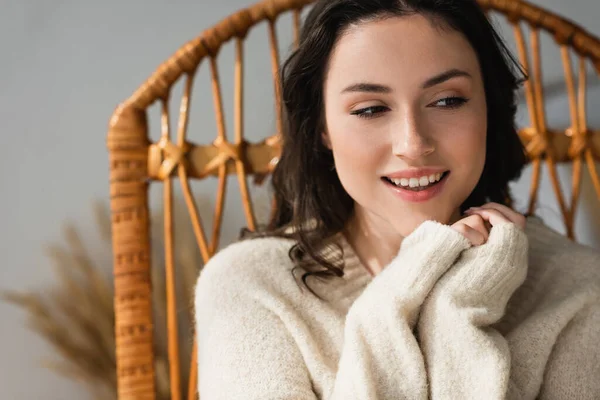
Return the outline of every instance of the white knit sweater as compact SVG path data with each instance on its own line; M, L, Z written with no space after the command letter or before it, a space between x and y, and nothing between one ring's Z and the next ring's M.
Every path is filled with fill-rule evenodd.
M195 304L198 339L199 392L201 400L234 399L308 400L395 399L600 399L600 254L570 241L546 227L538 218L530 217L524 233L510 223L494 227L486 244L475 247L449 226L428 220L403 240L398 256L373 279L340 234L345 263L344 277L326 281L308 279L309 284L324 300L311 295L290 273L294 265L287 254L293 242L277 238L254 239L233 244L214 256L203 270L197 284Z

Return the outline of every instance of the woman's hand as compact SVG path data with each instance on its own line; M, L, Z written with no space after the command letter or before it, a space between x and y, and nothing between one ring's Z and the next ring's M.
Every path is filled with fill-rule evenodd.
M473 207L465 211L466 217L454 223L451 227L460 233L466 238L475 246L481 245L487 241L491 227L505 223L512 223L521 229L524 229L526 222L526 217L506 206L496 203L491 202L479 207Z

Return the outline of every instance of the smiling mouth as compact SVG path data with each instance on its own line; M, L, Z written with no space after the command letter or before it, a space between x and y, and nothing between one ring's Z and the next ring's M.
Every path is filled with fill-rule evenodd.
M421 181L416 178L399 180L397 179L392 180L391 178L383 176L381 179L388 184L403 190L418 192L426 190L435 186L446 179L450 172L451 171L446 171L440 175L438 180L436 176L433 181L430 178L427 183Z

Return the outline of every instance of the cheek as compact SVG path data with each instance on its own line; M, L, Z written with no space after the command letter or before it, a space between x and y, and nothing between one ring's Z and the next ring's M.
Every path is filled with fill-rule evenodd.
M460 123L455 124L450 135L444 144L445 154L451 159L455 171L459 173L464 181L473 186L477 183L482 173L485 162L487 128L485 110L482 114L476 114L470 117L463 118Z
M457 139L448 145L451 148L455 158L468 164L476 164L482 161L485 157L486 139L486 131L479 130L465 131L459 135L456 135Z
M386 146L382 137L377 135L362 124L345 121L336 124L332 122L328 126L335 166L341 183L351 196L359 190L364 190L365 186L371 185L376 181L375 177L381 172L382 164L386 150Z
M346 135L346 137L340 140L336 140L333 144L332 150L337 164L340 166L354 167L355 169L360 170L367 168L377 160L374 154L377 150L378 147L353 135Z

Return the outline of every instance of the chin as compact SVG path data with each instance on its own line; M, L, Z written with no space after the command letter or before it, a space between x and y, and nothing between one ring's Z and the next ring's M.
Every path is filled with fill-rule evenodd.
M407 215L406 214L401 217L396 217L393 219L400 222L396 224L396 229L400 235L406 237L425 221L430 220L436 221L443 224L448 224L452 217L452 212L433 212L429 213L425 212L414 212L414 211Z

